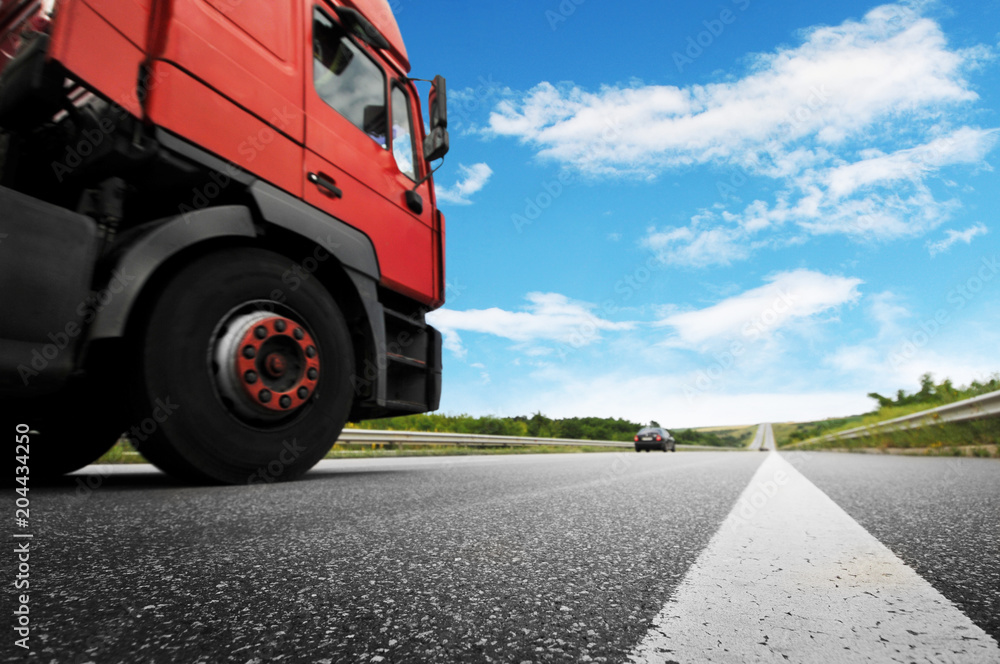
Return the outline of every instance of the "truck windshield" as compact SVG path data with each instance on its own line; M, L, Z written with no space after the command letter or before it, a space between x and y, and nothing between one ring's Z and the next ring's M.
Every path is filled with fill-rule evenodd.
M388 150L389 144L387 139L388 127L385 75L379 67L348 38L344 30L323 12L317 9L314 14L313 48L314 52L314 79L317 92L323 100L382 147Z

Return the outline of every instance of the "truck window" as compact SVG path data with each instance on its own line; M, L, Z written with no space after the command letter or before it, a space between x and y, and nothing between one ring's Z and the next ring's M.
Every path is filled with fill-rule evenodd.
M353 43L341 27L317 8L314 13L313 43L314 57L314 79L317 92L323 100L382 147L388 150L386 100L386 78L381 69Z
M402 88L394 86L392 90L391 104L392 112L392 152L399 170L412 180L416 181L415 162L415 153L408 95Z

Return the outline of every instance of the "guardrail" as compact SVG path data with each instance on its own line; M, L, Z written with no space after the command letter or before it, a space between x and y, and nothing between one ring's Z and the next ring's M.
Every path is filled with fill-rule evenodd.
M586 441L567 439L539 438L527 438L493 435L425 432L371 430L345 428L338 439L338 443L371 444L390 444L451 445L484 446L535 445L576 446L622 447L629 448L633 447L634 443L617 441Z
M857 427L851 429L806 440L791 446L792 447L812 443L855 438L871 435L881 432L903 430L945 423L966 421L1000 416L1000 390L961 401L874 424Z
M369 430L345 428L338 439L337 443L366 444L443 445L482 446L590 446L616 448L634 448L634 442L519 437L493 435L400 431ZM685 445L677 445L677 449L696 450L718 450L737 449L707 446Z

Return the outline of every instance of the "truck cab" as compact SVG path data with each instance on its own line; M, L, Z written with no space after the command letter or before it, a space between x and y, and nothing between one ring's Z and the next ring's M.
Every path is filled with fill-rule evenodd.
M441 385L441 337L423 316L444 303L444 219L437 207L432 170L448 150L446 90L442 76L425 82L427 117L399 28L387 0L294 0L277 4L223 0L24 0L0 5L0 305L0 394L6 410L36 431L34 466L40 474L66 472L96 459L124 432L150 461L186 481L231 482L292 480L324 456L347 421L422 412L438 408Z

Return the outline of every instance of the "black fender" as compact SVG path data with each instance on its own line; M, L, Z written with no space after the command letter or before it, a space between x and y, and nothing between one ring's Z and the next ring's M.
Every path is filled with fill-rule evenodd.
M269 184L258 180L248 188L264 221L292 232L327 250L346 268L377 282L380 278L379 264L373 243L363 232L313 207Z
M179 253L209 241L224 239L260 240L253 212L246 206L221 206L190 211L146 225L122 237L108 264L107 281L95 305L95 314L89 337L91 341L125 336L131 315L150 280L160 268ZM378 298L379 267L374 247L366 235L268 184L258 181L248 187L260 216L265 223L285 229L327 251L341 264L351 281L364 308L374 348L383 348L385 336L384 312ZM385 371L383 367L375 383L375 399L385 399Z
M121 244L115 248L108 272L108 280L93 306L93 322L89 336L91 340L120 337L124 335L132 311L153 274L172 257L193 246L211 240L227 238L256 238L256 232L250 210L242 206L224 206L195 211L157 221L136 229L132 235L120 239Z

